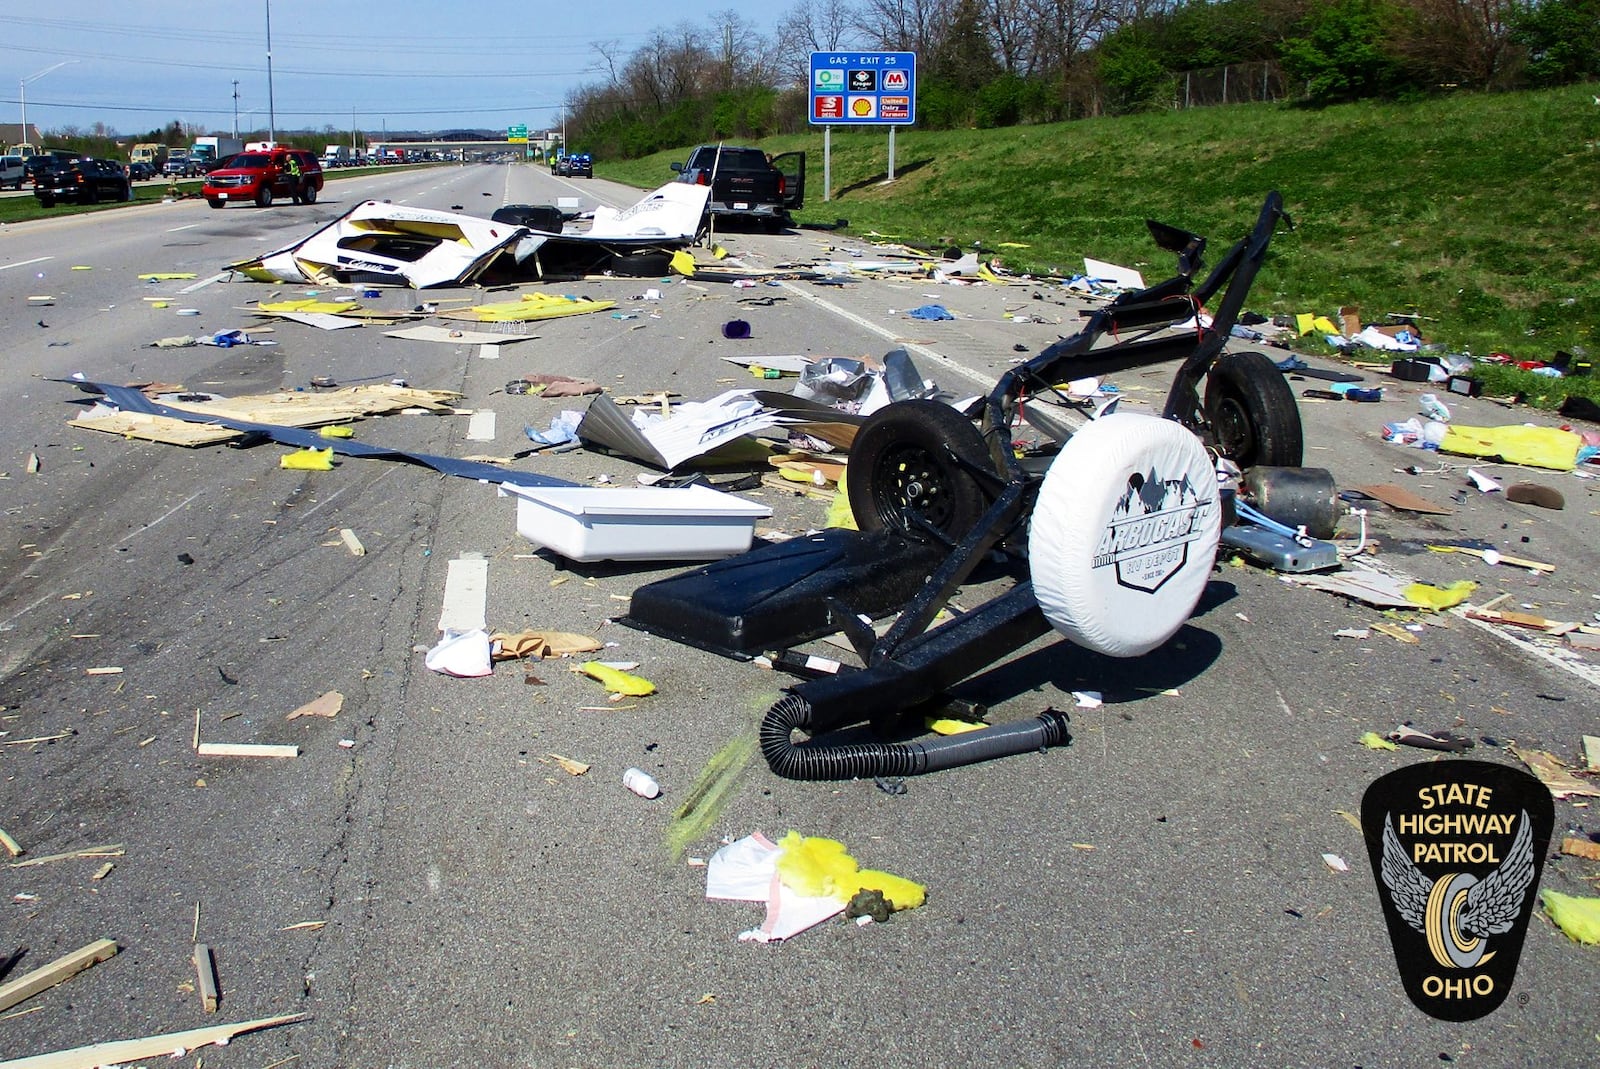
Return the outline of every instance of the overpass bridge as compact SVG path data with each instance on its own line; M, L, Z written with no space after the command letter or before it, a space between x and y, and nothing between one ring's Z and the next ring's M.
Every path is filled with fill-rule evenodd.
M472 140L369 138L367 152L380 156L386 150L400 150L409 154L414 151L449 152L460 152L465 155L483 155L506 152L517 152L527 155L543 156L561 144L560 138L537 137L530 135L526 143L509 141L505 139L487 140Z

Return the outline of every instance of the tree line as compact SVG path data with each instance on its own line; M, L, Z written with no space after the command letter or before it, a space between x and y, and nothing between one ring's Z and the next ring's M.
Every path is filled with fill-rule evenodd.
M574 149L627 158L706 140L798 132L807 125L809 54L813 51L913 51L917 53L917 125L937 129L983 128L1047 122L1183 106L1195 73L1251 67L1275 97L1314 107L1366 98L1407 99L1448 91L1493 91L1552 86L1600 78L1600 0L897 0L798 0L773 33L764 36L739 12L726 11L705 24L659 29L631 52L612 42L595 46L601 77L568 94L565 119Z

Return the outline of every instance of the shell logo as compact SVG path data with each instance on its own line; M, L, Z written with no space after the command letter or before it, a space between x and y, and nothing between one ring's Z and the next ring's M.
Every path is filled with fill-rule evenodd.
M852 101L851 106L851 110L854 115L859 118L866 118L871 116L873 112L873 106L871 101L859 98Z

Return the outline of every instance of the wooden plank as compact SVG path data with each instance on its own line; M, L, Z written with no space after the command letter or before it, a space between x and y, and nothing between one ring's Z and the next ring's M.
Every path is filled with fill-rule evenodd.
M0 1069L89 1069L142 1059L152 1059L220 1042L224 1043L240 1035L307 1019L309 1014L300 1013L252 1020L229 1025L218 1025L157 1036L106 1042L2 1062Z
M1561 846L1561 852L1566 855L1582 857L1589 860L1600 861L1600 843L1584 838L1568 836L1563 838Z
M5 1010L49 988L57 985L88 968L115 955L119 948L113 939L101 939L30 972L0 987L0 1012Z
M276 758L297 758L300 752L297 745L226 743L202 742L196 746L196 751L199 756L212 757L253 757Z
M1487 550L1474 547L1430 544L1426 547L1431 551L1459 553L1476 556L1492 566L1502 564L1512 567L1523 568L1543 573L1551 573L1555 571L1555 566L1548 563L1500 554L1497 550Z
M22 847L8 834L0 827L0 847L4 848L12 858L20 856L24 852Z
M197 985L204 1012L211 1013L217 1011L220 1001L213 957L210 948L205 944L195 943L193 957L197 973Z
M1593 772L1600 772L1600 737L1585 734L1582 739L1587 770Z
M50 855L31 858L24 861L11 862L10 867L15 868L30 867L62 860L85 858L123 856L125 849L122 844L108 844Z

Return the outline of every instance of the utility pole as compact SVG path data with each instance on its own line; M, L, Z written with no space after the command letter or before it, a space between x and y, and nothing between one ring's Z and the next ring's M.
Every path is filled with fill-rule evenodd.
M238 117L238 103L239 99L238 86L239 83L236 79L232 81L233 89L233 138L237 139L239 134Z

